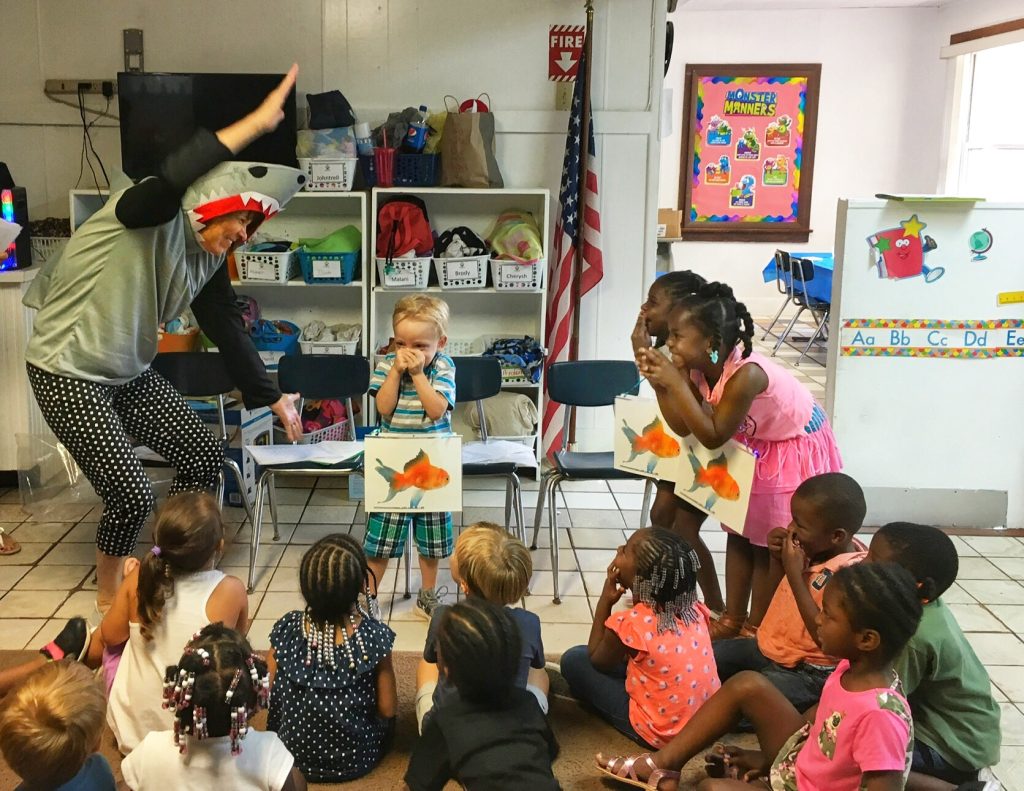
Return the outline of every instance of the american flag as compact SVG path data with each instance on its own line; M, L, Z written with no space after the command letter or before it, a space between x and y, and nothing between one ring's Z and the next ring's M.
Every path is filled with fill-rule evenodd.
M596 286L603 277L603 261L600 245L600 223L593 120L589 124L589 150L585 171L581 170L581 142L585 80L577 78L569 120L559 199L559 212L554 231L554 253L550 260L548 301L546 327L547 331L548 363L568 360L573 320L572 287L573 264L577 245L582 241L581 297ZM565 407L546 399L542 422L542 439L545 456L561 448ZM582 213L578 204L580 172L585 172L587 190L585 207ZM585 74L585 63L581 59L578 75Z

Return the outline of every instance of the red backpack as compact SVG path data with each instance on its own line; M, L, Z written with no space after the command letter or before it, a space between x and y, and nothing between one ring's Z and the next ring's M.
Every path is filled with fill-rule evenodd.
M433 253L434 241L424 202L417 197L406 195L399 195L379 207L377 221L377 256L390 259L406 256L412 251L416 256L428 256Z

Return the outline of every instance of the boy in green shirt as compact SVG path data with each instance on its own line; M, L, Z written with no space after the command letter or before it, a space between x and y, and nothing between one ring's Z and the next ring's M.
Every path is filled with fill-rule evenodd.
M999 707L992 697L990 678L965 637L954 616L939 597L954 583L958 570L958 556L952 540L936 527L899 522L886 525L875 534L865 562L896 562L916 577L924 607L920 626L894 664L911 705L914 729L913 766L906 785L907 791L945 791L956 788L986 788L979 780L979 771L998 763L1001 740Z

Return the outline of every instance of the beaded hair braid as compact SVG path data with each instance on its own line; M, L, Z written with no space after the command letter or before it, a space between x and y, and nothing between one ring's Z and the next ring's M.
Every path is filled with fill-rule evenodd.
M163 708L173 710L175 743L181 753L187 752L189 736L199 741L212 736L230 735L233 756L241 752L240 742L249 731L248 721L259 709L267 707L270 687L266 664L254 654L247 640L237 632L217 623L209 625L195 635L186 648L178 665L167 668L163 691Z
M352 536L345 534L332 534L321 539L306 552L300 566L300 587L307 605L302 622L303 633L307 643L305 664L308 668L314 663L334 669L338 667L337 653L340 647L349 669L356 668L356 651L352 645L353 641L363 661L369 660L361 633L356 629L356 615L368 619L372 610L369 579L370 573L362 547ZM340 630L341 646L336 645L336 636ZM365 600L365 607L358 602L361 594Z
M644 603L651 607L657 618L657 630L659 634L670 630L679 634L679 620L687 624L695 623L699 617L695 606L697 602L696 579L700 564L696 554L685 541L672 532L661 528L650 528L636 547L636 569L633 589L635 601Z
M742 358L748 358L752 352L752 341L754 333L754 323L746 306L736 300L732 290L727 284L712 282L703 286L696 293L686 297L677 304L677 309L686 311L690 318L705 335L711 339L712 346L716 349L723 346L728 350L740 343L743 347Z

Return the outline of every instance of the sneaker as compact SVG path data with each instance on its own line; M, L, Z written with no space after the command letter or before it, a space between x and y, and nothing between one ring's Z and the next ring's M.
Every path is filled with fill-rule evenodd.
M444 604L444 597L449 593L446 585L435 589L422 589L419 591L415 607L415 612L421 617L429 621L435 609Z
M70 657L78 661L82 661L88 650L92 630L85 619L81 617L76 617L69 620L56 638L38 651L54 661L60 661L66 657Z
M979 771L977 780L963 783L957 787L956 791L1003 791L1003 787L989 767Z

